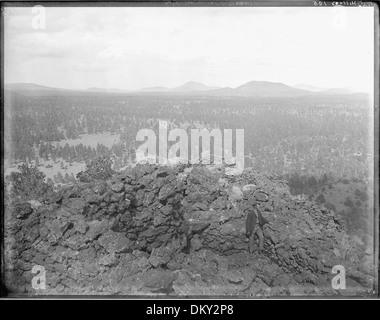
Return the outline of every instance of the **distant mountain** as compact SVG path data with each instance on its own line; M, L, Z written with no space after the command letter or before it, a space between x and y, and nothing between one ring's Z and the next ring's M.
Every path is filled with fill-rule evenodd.
M118 92L122 92L124 91L117 88L109 88L111 89L104 88L94 87L90 87L92 88L87 88L86 91L91 92L103 92L107 93Z
M63 90L65 89L54 88L36 84L32 83L13 83L11 84L5 84L5 89L12 91L34 91L47 90L51 91L56 90Z
M30 83L15 83L11 84L5 84L5 90L14 93L20 94L24 96L59 96L74 95L72 94L79 95L108 94L122 94L126 92L116 88L112 88L108 89L104 88L93 87L86 89L79 89L75 90L71 89L56 88Z
M56 88L30 83L21 83L5 84L5 91L15 93L25 96L43 96L92 95L110 94L123 95L135 94L140 95L153 95L157 94L166 95L195 95L218 96L236 96L259 97L290 97L313 96L329 96L354 95L356 93L348 88L333 88L320 91L316 91L316 87L305 85L298 85L309 90L292 87L285 84L265 81L251 81L235 88L226 87L222 88L208 86L202 83L191 81L173 89L161 86L151 87L135 91L121 90L117 88L105 88L93 87L81 90L75 90Z
M141 89L141 91L156 92L163 92L170 91L171 89L167 87L160 86L156 86L154 87L150 87Z
M213 90L210 90L206 91L207 95L218 96L233 96L234 94L234 89L230 87L224 87L222 88L217 89Z
M14 83L10 84L5 84L4 88L8 91L14 93L12 94L16 93L23 96L44 96L61 95L65 95L74 91L67 89L49 87L32 83Z
M346 89L355 93L358 91L353 88L348 86L345 87L342 88L345 89Z
M313 92L320 92L326 90L326 88L322 88L313 86L306 84L300 84L292 86L293 88L305 90Z
M172 89L172 91L203 91L214 90L221 89L218 87L210 87L202 83L198 82L190 81L178 87Z
M287 97L302 96L310 94L310 92L305 90L297 89L289 86L282 83L277 83L265 81L252 81L235 88L233 94L236 95L246 96L269 97Z
M125 91L115 88L108 89L104 88L94 87L82 90L73 90L48 87L30 83L7 84L5 89L27 96L43 96L76 94L77 95L100 94L155 94L194 95L223 96L246 96L269 97L276 97L297 96L311 94L311 92L290 87L282 83L277 83L262 81L252 81L236 88L225 87L221 88L208 86L202 83L191 81L172 89L165 87L154 87L146 88L136 91Z
M321 92L322 94L331 95L345 95L354 94L355 92L348 88L332 88L330 89L324 90Z

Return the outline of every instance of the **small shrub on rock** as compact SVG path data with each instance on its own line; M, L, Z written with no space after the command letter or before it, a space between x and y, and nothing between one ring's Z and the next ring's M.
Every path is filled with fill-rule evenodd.
M45 174L39 170L36 166L30 166L30 168L28 164L23 164L18 166L18 170L21 172L12 172L7 178L11 186L11 197L26 200L36 199L46 194L47 192L52 190L52 186L44 182Z
M114 173L114 171L112 168L112 160L108 157L104 156L100 156L92 160L87 166L86 170L79 173L78 173L76 177L82 182L90 182L96 180L106 180L110 178Z

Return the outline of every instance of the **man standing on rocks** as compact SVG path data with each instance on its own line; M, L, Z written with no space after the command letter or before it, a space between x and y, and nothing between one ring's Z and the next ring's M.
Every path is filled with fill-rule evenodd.
M243 200L245 202L243 205L243 211L247 213L246 226L246 235L249 239L249 251L251 255L253 252L253 244L256 233L259 240L259 254L262 254L264 247L264 240L263 227L268 221L261 214L257 207L257 202L255 196L250 194L248 193L244 193Z

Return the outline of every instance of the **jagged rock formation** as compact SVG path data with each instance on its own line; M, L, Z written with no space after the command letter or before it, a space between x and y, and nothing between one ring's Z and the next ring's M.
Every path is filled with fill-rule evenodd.
M238 176L225 176L223 168L191 167L160 167L153 165L139 165L130 171L117 174L109 181L72 186L57 194L50 194L37 201L20 203L7 208L6 239L6 286L11 294L109 294L233 295L246 296L372 294L374 273L370 252L364 250L364 244L346 234L343 220L335 213L308 201L292 199L286 183L250 170ZM240 210L242 203L242 190L262 191L269 195L267 202L260 202L259 209L270 223L264 228L265 251L263 256L248 253L248 241L245 235L245 214ZM347 289L339 292L331 288L332 268L336 265L342 265L346 268ZM37 275L30 272L35 264L45 268L46 289L34 290L31 285L32 278Z

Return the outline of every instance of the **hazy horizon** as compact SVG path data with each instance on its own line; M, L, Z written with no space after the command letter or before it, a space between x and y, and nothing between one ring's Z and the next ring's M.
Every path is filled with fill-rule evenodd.
M31 8L14 8L6 7L4 15L4 83L33 83L51 87L81 90L93 87L132 90L160 86L173 88L190 81L200 82L212 87L236 87L251 81L279 82L291 86L302 84L323 88L337 88L350 87L357 91L372 93L374 84L374 45L373 41L374 23L372 7L307 8L203 7L191 7L171 8L159 7L131 8L66 8L46 7L46 29L35 30L32 26L32 20L36 15Z
M179 84L174 87L169 87L158 85L147 87L135 89L121 89L117 87L96 87L74 88L56 87L52 87L47 84L34 83L28 82L24 83L18 82L12 82L4 83L4 85L35 85L52 89L66 90L73 91L84 91L92 89L108 90L110 91L115 90L123 92L136 91L141 91L158 88L163 89L171 90L176 89L185 85L192 83L196 83L204 85L213 89L220 89L229 88L234 89L242 85L252 82L267 82L275 84L277 83L286 85L291 88L294 88L312 92L320 92L327 91L333 89L345 89L350 91L354 93L367 93L369 92L355 90L355 88L349 87L339 87L334 88L330 87L329 88L325 87L324 88L315 86L308 84L303 83L299 83L292 85L287 83L266 81L267 80L252 80L240 85L236 87L214 87L204 83L197 81L191 80L184 83ZM309 86L311 88L305 88Z

